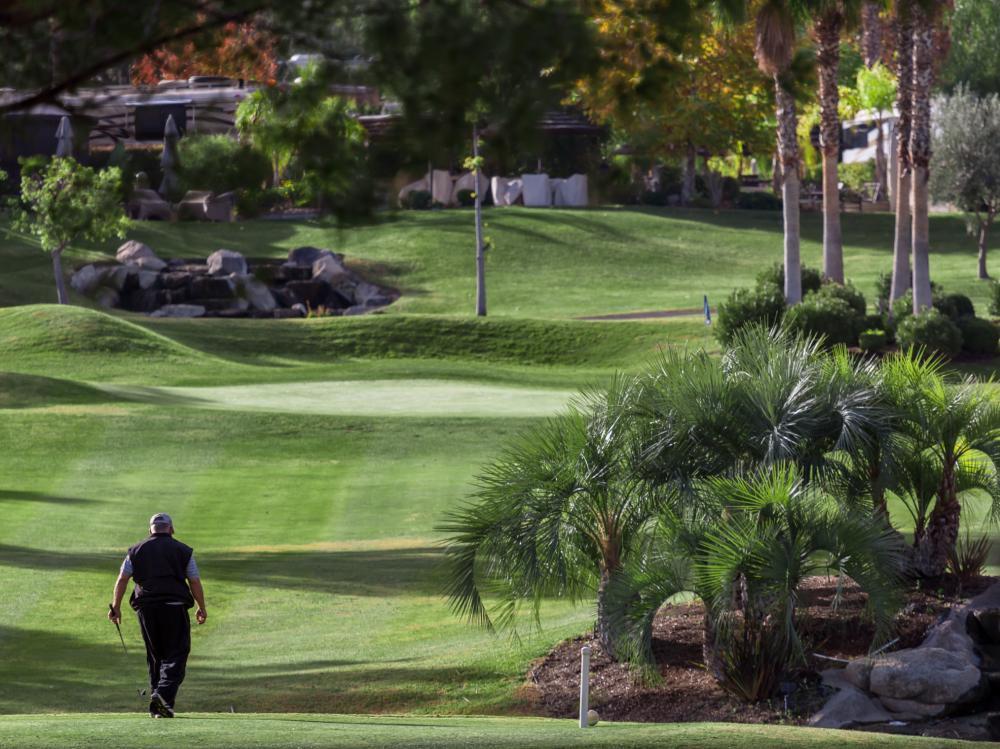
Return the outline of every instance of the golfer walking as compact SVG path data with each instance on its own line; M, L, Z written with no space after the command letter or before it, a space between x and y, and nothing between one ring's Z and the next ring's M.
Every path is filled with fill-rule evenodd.
M150 716L156 718L173 718L177 692L184 678L187 659L190 651L190 621L188 610L197 602L196 619L201 625L207 617L203 588L191 548L173 538L174 528L170 515L159 513L150 518L150 536L129 549L114 587L113 600L107 617L117 625L121 620L120 606L130 577L136 581L129 602L137 614L146 649L150 681Z

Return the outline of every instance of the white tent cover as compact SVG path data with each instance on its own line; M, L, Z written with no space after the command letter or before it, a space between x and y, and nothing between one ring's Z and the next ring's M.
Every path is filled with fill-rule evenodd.
M524 205L528 207L547 207L551 205L552 201L552 192L548 174L541 174L523 174L521 178L522 184L522 191Z

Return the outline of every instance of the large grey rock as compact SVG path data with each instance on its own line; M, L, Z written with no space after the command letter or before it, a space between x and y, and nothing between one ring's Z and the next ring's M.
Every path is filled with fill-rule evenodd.
M243 255L238 252L226 249L219 249L214 252L208 257L207 261L208 273L215 275L222 275L237 274L242 275L247 273L247 264Z
M322 257L336 257L331 251L309 246L303 246L289 251L286 263L289 265L303 267L311 267Z
M160 275L158 272L140 269L135 273L139 288L143 290L147 290L153 288L158 282Z
M848 683L857 688L866 691L869 689L871 670L873 664L870 658L862 658L850 662L844 670L843 677Z
M250 275L234 277L237 295L246 300L250 307L258 311L269 313L274 311L277 306L276 300L267 285Z
M957 707L976 701L982 694L983 677L978 667L961 654L935 647L922 646L918 648L898 651L874 660L870 676L870 691L880 698L889 698L895 700L910 700L929 705L947 705Z
M97 267L91 264L87 264L72 274L70 281L70 285L74 290L83 295L89 296L100 283L102 276Z
M155 252L148 246L135 240L129 240L120 246L115 255L119 263L136 265L149 270L156 271L162 270L167 264L156 256Z
M943 716L948 710L948 705L942 704L929 704L912 700L896 699L881 696L880 701L883 706L895 714L894 719L923 719Z
M332 253L328 253L320 257L312 264L312 279L324 281L334 286L349 277L350 273L340 261Z
M386 306L392 302L392 298L387 295L382 288L368 282L359 282L354 291L354 298L355 304L362 305L369 307Z
M152 313L151 317L177 317L186 318L201 317L205 315L206 308L200 305L178 304L173 304L164 306Z
M821 709L810 718L809 725L822 728L844 728L856 725L887 722L894 718L874 700L856 688L848 686L834 694Z
M111 287L103 286L97 289L94 295L94 300L101 306L108 309L118 307L120 302L120 295L118 291Z

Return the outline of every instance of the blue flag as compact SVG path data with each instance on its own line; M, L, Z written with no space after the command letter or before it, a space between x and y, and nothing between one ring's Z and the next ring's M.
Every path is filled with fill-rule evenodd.
M704 295L704 308L705 324L710 325L712 324L710 307L707 295Z

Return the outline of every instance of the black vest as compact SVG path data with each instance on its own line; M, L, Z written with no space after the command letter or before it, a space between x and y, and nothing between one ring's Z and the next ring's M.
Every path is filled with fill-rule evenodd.
M181 603L190 608L195 604L186 581L186 570L193 553L192 549L166 533L156 533L129 549L128 556L132 565L135 584L130 601L131 606L136 610L150 604Z

